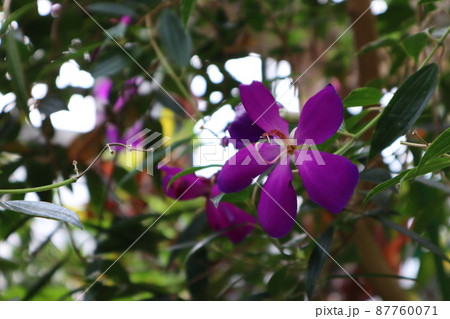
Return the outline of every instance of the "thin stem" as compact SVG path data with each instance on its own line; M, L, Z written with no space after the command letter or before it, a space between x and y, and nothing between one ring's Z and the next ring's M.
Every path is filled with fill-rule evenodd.
M337 131L337 134L344 136L350 137L353 138L355 137L355 134L345 131Z
M422 63L419 68L420 69L426 65L430 60L436 52L439 47L443 45L446 38L450 32L450 25L446 30L445 32L438 41L435 46L430 53Z
M145 18L145 22L148 30L149 35L150 43L163 66L167 72L170 77L172 78L179 89L184 96L195 109L195 105L196 105L190 94L185 87L181 82L179 78L176 74L159 47L152 34L151 29L151 21L150 16L147 15Z
M92 167L99 159L105 150L109 149L112 155L115 151L111 150L111 146L118 146L123 147L130 151L143 151L145 152L154 150L152 148L148 149L141 149L131 148L131 146L120 143L107 143L92 162L83 172L78 174L76 166L75 165L75 169L76 175L70 178L58 183L37 187L30 188L14 189L0 189L0 195L7 194L24 194L34 192L40 192L47 191L59 188L70 184L75 182L89 171Z
M353 144L353 143L367 131L375 125L379 119L381 117L382 113L380 113L364 126L359 132L355 133L353 137L334 153L334 154L339 155L341 155L345 153Z
M416 147L425 149L429 146L425 144L424 144L408 142L401 141L400 144L412 147Z
M78 178L76 176L71 178L70 178L59 183L53 184L37 187L30 188L16 189L0 189L0 195L7 194L24 194L34 192L41 192L50 190L64 186L68 185L77 181Z

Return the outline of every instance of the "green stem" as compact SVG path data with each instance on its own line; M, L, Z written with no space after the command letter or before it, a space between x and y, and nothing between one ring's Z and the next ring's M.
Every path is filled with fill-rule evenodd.
M430 53L422 63L419 68L420 69L426 65L430 60L436 52L439 47L444 44L444 42L446 38L450 32L450 25L446 30L445 32L438 41L435 46Z
M382 113L380 113L375 117L362 128L359 132L355 133L353 137L348 141L340 148L335 152L333 153L337 155L341 155L343 154L352 146L355 141L359 138L367 131L375 125L379 119L381 117Z
M0 195L7 194L24 194L34 192L40 192L47 191L68 185L77 181L78 177L73 177L58 183L43 186L30 188L16 189L0 189Z
M123 147L130 151L139 151L146 152L152 149L141 149L133 148L122 143L107 143L100 152L87 168L83 172L79 173L76 167L76 163L74 160L75 170L76 176L70 178L58 183L37 187L30 188L16 189L0 189L0 195L7 194L24 194L34 192L40 192L52 190L60 187L68 185L75 182L88 172L92 167L99 159L104 152L108 149L112 155L114 152L111 148L111 146L116 146Z

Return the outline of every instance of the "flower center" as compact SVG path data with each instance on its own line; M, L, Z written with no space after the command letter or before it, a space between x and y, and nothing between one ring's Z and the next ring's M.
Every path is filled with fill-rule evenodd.
M270 137L276 137L283 143L286 148L286 152L290 155L293 155L296 149L297 145L296 146L294 142L293 144L293 140L289 139L284 133L280 131L275 129L276 130L271 130L263 134L262 137L265 137L270 143Z
M278 130L274 129L276 130L271 130L267 132L263 133L263 135L262 136L268 139L269 142L270 140L270 136L274 136L280 138L282 140L287 140L287 139L286 135L282 132Z

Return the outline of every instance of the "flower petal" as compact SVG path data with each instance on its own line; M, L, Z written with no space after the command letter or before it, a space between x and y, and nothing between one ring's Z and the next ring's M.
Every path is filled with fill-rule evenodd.
M212 202L208 198L206 205L206 213L209 224L214 231L220 231L235 225L251 223L252 224L256 224L257 222L256 218L237 207L229 203L223 202L219 203L217 209ZM223 234L226 236L235 244L241 242L253 230L254 226L250 225L244 225L232 229ZM212 196L218 195L220 193L215 185L212 192Z
M196 198L202 196L208 196L210 188L209 180L202 177L198 177L194 174L189 174L181 177L174 181L169 188L167 187L169 183L173 176L182 171L183 169L175 167L164 166L159 169L166 173L164 176L162 181L163 189L168 196L175 199L184 200L188 200Z
M345 157L322 152L316 150L314 151L309 150L307 151L296 151L296 164L304 186L311 200L333 213L336 214L344 209L351 197L358 182L359 175L357 166Z
M101 78L97 80L93 89L93 94L94 96L100 103L105 104L109 103L109 96L111 91L113 87L113 82L111 79L107 78Z
M239 105L235 107L236 115L232 123L228 126L228 131L230 135L230 141L235 147L239 149L244 147L243 139L247 139L250 143L254 143L258 141L264 132L258 125L252 125L253 122L243 106L244 105Z
M241 99L246 111L253 122L266 132L273 130L279 130L287 136L289 135L288 128L288 124L279 114L279 108L277 103L271 93L261 82L254 81L249 85L240 85L240 89Z
M260 223L264 229L271 237L280 238L288 234L295 222L297 211L297 195L291 183L293 175L289 164L281 164L280 162L270 174L266 182L263 187L258 207L258 218Z
M272 164L267 162L274 160L279 155L281 149L279 145L272 145L264 143L262 144L251 144L240 150L225 163L217 177L217 183L220 190L226 193L237 192L245 188L250 185L254 177L258 176L269 168Z
M316 94L307 101L302 109L297 129L295 133L295 137L298 145L307 144L313 144L317 145L322 143L336 133L343 120L343 105L341 100L334 87L330 84ZM308 139L312 140L313 142L304 142Z

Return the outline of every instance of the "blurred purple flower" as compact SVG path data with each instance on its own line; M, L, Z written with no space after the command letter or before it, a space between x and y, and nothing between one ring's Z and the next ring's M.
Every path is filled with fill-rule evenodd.
M202 196L206 197L206 213L209 224L214 231L220 231L235 226L237 226L227 231L222 235L227 237L235 244L241 242L255 227L249 224L256 224L256 218L230 203L220 202L217 209L210 199L220 194L217 185L212 185L210 180L202 177L198 177L194 174L189 174L181 177L174 181L170 187L166 187L173 176L182 171L181 168L164 166L159 169L165 172L162 182L165 193L172 198L182 200L187 200L197 198ZM246 224L241 226L238 224Z
M133 139L143 130L143 125L142 121L138 120L130 127L120 136L119 131L116 125L111 123L106 123L106 137L107 143L120 143L128 145L128 141L132 139L134 140L131 144L131 147L135 148L139 147L139 143L145 138L145 134L142 134L142 136L135 140ZM123 148L118 148L113 147L114 149L123 150Z
M120 23L125 24L123 25L129 26L132 22L132 17L127 15L128 16L122 16L120 20Z
M196 198L203 196L208 196L210 189L210 183L208 179L202 177L198 177L194 174L189 174L179 178L172 183L170 187L168 187L169 182L174 176L182 171L182 169L175 167L164 166L159 169L166 173L162 179L163 189L168 196L175 199L184 200L188 200Z
M288 123L281 117L275 100L269 91L262 83L254 81L251 85L240 85L241 99L246 111L251 120L250 124L255 123L262 129L269 142L251 144L243 148L237 153L224 165L217 178L218 187L223 192L237 192L249 186L253 179L276 164L263 187L258 206L258 218L262 226L270 236L277 238L283 237L288 234L294 224L297 212L297 195L292 185L293 174L290 165L290 159L294 159L304 186L311 200L333 213L337 214L345 207L352 195L358 181L358 169L353 163L344 157L309 149L311 145L320 144L335 134L343 120L343 105L333 86L330 84L307 101L302 110L297 128L293 133L294 139L289 139ZM241 137L245 134L245 129L241 129ZM254 131L249 129L252 135Z
M131 99L133 95L137 94L137 89L140 84L144 81L140 78L138 78L134 77L124 82L121 92L119 96L114 105L113 110L116 113L120 112L120 111L129 101Z
M109 102L109 97L113 86L113 82L111 79L107 78L98 78L93 89L93 94L94 96L97 100L98 101L103 104L108 104Z

